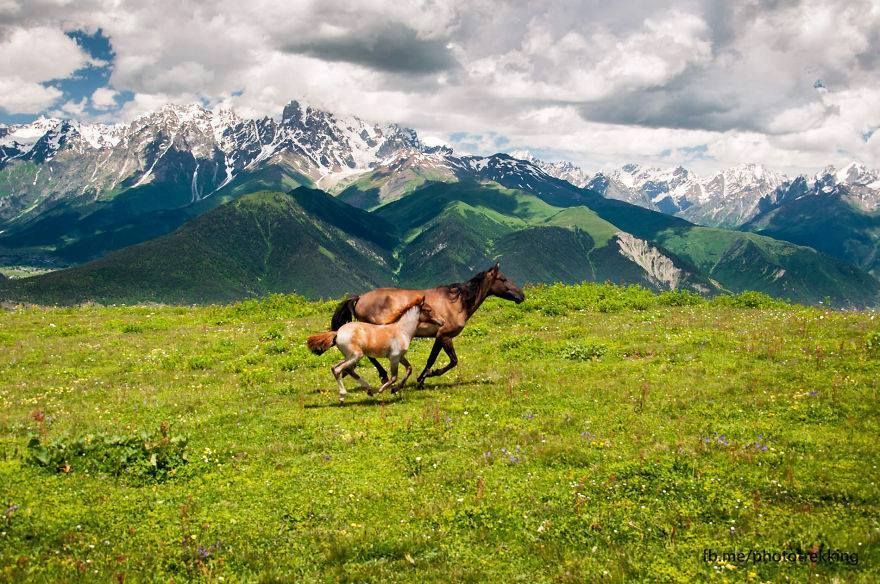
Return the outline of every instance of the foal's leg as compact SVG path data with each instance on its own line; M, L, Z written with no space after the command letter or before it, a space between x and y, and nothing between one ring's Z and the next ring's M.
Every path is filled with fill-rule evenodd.
M379 362L378 360L372 357L368 357L368 360L373 364L377 371L379 375L380 379L383 383L388 381L388 375L386 371Z
M343 379L345 370L349 369L352 365L356 365L362 355L352 355L331 368L331 371L336 379L339 387L339 398L340 402L344 401L347 394L342 379Z
M380 393L388 387L393 385L397 380L398 366L400 359L400 355L391 355L390 358L390 365L391 377L378 390Z
M418 376L417 381L419 387L423 386L425 378L427 377L431 367L433 366L442 347L442 343L440 338L436 338L431 350L428 360L423 370Z
M353 377L357 381L358 381L361 387L367 391L368 395L372 396L374 392L372 387L355 371L356 365L346 370L343 375L347 374Z
M399 384L391 388L391 393L397 393L401 389L402 389L408 379L412 373L412 366L405 357L405 355L401 355L400 359L400 363L402 363L406 369L406 373L404 377Z

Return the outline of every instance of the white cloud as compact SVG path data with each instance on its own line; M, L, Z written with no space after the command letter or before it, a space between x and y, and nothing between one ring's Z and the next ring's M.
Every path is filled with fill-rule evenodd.
M524 99L541 98L554 101L592 101L605 98L617 92L656 87L673 79L691 66L704 63L711 57L711 44L707 38L708 30L701 18L675 11L660 19L646 18L637 32L621 36L600 27L587 37L575 30L560 32L544 21L536 20L531 23L520 47L501 55L491 55L471 62L467 70L474 80L489 87L492 93L502 99L512 95Z
M32 83L17 77L0 77L0 108L11 113L38 113L50 107L62 97L62 92L54 87L46 87L38 83Z
M58 28L41 26L32 28L15 28L0 44L0 54L4 55L0 63L0 77L8 78L13 77L29 82L39 82L66 77L90 62L90 58L74 41Z
M115 108L117 105L118 92L110 88L104 87L100 87L94 91L91 97L91 103L93 108L97 110L107 110Z
M39 83L72 73L88 59L63 31L100 28L110 38L116 55L109 87L97 90L90 99L93 109L112 112L117 91L135 94L116 115L125 120L170 102L202 101L234 107L244 116L277 115L292 97L341 113L411 125L439 143L455 132L470 132L474 148L494 148L504 136L512 147L554 151L590 167L635 162L665 164L727 165L756 160L775 167L809 169L856 158L880 167L879 136L868 131L880 125L878 96L880 5L871 0L719 3L679 0L608 3L567 0L551 3L391 0L296 2L221 0L209 8L186 0L82 0L78 2L32 1L0 4L4 24L0 24L0 106L10 111L38 111L58 102L60 93ZM426 67L383 53L389 26L408 33L392 39L430 61ZM820 78L828 89L817 91L812 85Z
M51 112L51 116L66 118L81 119L86 116L86 108L88 104L88 98L84 97L78 101L70 100L63 104L62 104L60 108Z
M76 43L59 29L40 26L31 28L14 28L0 43L0 54L4 55L0 63L0 108L10 113L36 113L52 106L62 96L62 92L55 88L42 85L43 82L67 77L90 62L89 56L82 51Z

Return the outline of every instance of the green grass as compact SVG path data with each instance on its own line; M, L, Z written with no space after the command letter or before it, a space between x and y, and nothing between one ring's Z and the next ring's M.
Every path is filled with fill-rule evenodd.
M427 386L373 399L353 390L345 407L338 406L329 367L338 355L312 356L302 344L307 334L325 329L334 305L280 295L229 306L26 308L0 314L0 580L11 581L504 581L555 582L667 580L873 582L880 578L880 498L877 449L880 324L871 313L839 312L786 305L755 293L707 301L688 293L653 294L640 288L587 285L530 288L522 306L490 298L456 342L460 366ZM705 563L702 550L807 550L815 545L858 553L859 564ZM411 362L422 366L431 343L421 339L411 349Z
M8 278L16 279L17 278L23 278L48 273L55 270L48 268L42 268L24 265L0 266L0 274Z
M602 219L594 212L586 207L571 207L561 211L549 218L546 222L547 224L570 228L581 228L592 236L596 243L596 247L602 247L620 230L613 225Z

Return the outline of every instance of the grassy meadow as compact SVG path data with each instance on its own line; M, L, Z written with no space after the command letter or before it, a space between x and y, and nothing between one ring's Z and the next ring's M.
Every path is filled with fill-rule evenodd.
M660 581L748 581L875 582L880 580L880 411L880 319L873 314L786 305L752 293L706 301L693 295L600 285L530 287L523 305L488 299L456 342L460 366L423 387L370 398L349 380L349 400L340 407L329 366L339 359L336 350L316 358L303 347L306 335L325 329L335 304L279 295L226 306L26 307L0 312L0 580L46 582L498 581L509 582ZM705 551L842 551L857 554L858 562L705 561ZM409 353L416 368L424 364L431 340L417 340ZM378 380L366 361L360 369L373 384Z

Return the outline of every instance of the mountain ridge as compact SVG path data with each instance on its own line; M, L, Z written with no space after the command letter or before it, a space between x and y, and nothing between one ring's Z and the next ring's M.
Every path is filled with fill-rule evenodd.
M449 148L424 146L415 132L395 125L371 125L356 118L345 118L290 102L278 120L244 120L227 111L210 112L201 106L169 106L140 118L123 128L106 126L90 131L69 122L40 120L34 132L6 131L0 141L16 147L31 139L29 154L9 160L0 171L0 186L37 185L48 176L58 185L57 198L34 202L22 218L7 222L0 233L0 250L8 257L39 253L75 264L108 256L110 264L128 256L128 271L137 270L136 259L155 265L154 250L173 245L239 260L250 251L227 249L222 241L191 246L194 226L207 230L205 221L231 221L241 245L260 247L266 238L237 215L256 205L250 192L282 192L286 198L260 207L291 230L273 248L301 241L312 256L288 248L299 264L287 268L316 267L320 255L346 266L364 260L377 277L358 280L363 284L425 285L465 278L488 262L505 258L514 276L524 281L610 280L661 289L687 288L705 294L753 289L804 302L817 302L827 296L843 307L874 305L880 282L857 268L809 248L755 234L700 226L653 203L664 200L685 201L691 174L681 167L665 174L666 185L635 178L648 171L632 165L615 179L633 186L650 184L656 192L640 206L610 196L591 179L585 187L576 186L579 168L567 163L547 163L500 153L489 156L459 156ZM247 293L253 283L242 280L252 267L214 263L221 282L208 299L230 299ZM779 183L779 176L753 164L719 174L719 188L750 193L749 177L765 177L768 185ZM823 189L842 179L859 184L860 205L868 204L875 177L865 169L852 167L823 174ZM119 187L107 192L70 192L65 172L91 170L88 180L108 179ZM301 271L301 287L312 295L334 295L341 289ZM91 262L80 271L4 286L7 291L64 280L69 274L91 274L104 264ZM756 200L757 213L765 213L794 196L780 187ZM196 288L183 286L179 295L154 282L168 299L204 300ZM312 245L330 232L348 246ZM189 272L208 274L208 267L189 257ZM94 151L102 153L91 167L80 154ZM310 189L320 183L339 197ZM103 297L125 297L121 288ZM15 196L2 197L8 211ZM222 280L228 272L242 277ZM290 212L279 215L278 205ZM189 286L186 273L179 280ZM273 291L262 285L253 290Z
M751 221L761 210L762 205L775 203L780 189L784 190L802 178L812 187L817 184L829 190L838 186L847 187L855 204L864 210L871 212L880 208L880 171L869 169L863 164L854 161L839 169L829 165L811 176L801 175L791 177L772 171L758 163L747 163L724 169L706 176L701 176L682 166L666 168L640 166L636 164L628 164L611 171L587 172L569 162L549 162L536 158L527 151L516 151L512 155L531 162L549 174L580 187L592 189L605 196L684 218L701 225L737 228Z
M521 283L600 281L639 285L656 290L688 290L706 295L754 290L800 302L815 303L828 299L838 306L875 306L880 298L880 282L856 268L810 249L755 234L697 226L678 218L603 197L546 175L531 175L528 180L509 171L519 166L506 156L481 166L498 172L497 181L466 179L455 182L430 182L407 195L368 213L319 190L302 186L287 192L260 192L233 199L189 221L170 234L111 253L102 258L77 267L0 284L0 299L69 304L83 301L192 303L221 302L273 292L297 292L309 297L333 297L378 286L422 287L463 280L495 261L501 261L506 274Z

